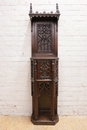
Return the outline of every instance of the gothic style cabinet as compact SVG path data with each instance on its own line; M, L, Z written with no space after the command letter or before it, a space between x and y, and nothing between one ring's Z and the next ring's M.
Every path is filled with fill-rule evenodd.
M58 45L57 41L58 37L58 21L60 14L58 8L58 4L56 4L56 11L54 14L52 11L49 13L44 12L42 13L37 13L39 12L33 13L32 10L32 4L30 4L30 11L29 15L31 20L31 28L32 44L32 48L31 67L31 77L32 103L32 113L31 120L34 124L38 125L52 125L57 123L58 122L57 105L58 87Z

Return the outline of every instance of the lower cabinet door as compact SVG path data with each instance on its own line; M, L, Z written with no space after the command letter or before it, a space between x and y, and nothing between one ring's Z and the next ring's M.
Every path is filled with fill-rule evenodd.
M41 114L43 113L48 114L46 113L50 114L51 106L51 82L38 82L38 113Z

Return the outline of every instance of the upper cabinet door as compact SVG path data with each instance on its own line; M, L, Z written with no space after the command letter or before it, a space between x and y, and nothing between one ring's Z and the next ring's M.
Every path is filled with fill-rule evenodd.
M57 56L57 36L55 32L56 30L56 22L48 21L40 22L42 21L38 22L40 21L37 21L33 22L33 30L32 34L33 32L32 43L32 49L33 53L32 51L33 56Z

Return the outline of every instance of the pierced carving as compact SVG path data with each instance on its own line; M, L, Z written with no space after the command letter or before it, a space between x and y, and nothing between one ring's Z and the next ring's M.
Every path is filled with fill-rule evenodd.
M38 24L37 27L37 32L38 38L37 36L38 48L37 46L38 50L37 48L38 52L51 52L52 46L52 39L51 41L52 33L52 26L53 25L49 24L45 23L47 24Z
M50 75L50 60L38 60L40 66L38 71L39 75L39 78L42 79L47 79L51 78Z

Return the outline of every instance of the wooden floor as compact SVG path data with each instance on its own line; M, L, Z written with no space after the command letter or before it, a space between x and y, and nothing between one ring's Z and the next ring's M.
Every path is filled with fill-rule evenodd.
M67 117L69 116L63 117L59 117L59 122L54 126L49 126L43 125L45 126L41 125L43 126L37 125L33 125L30 120L30 117L22 117L24 116L20 117L14 116L15 117L9 116L0 116L0 130L87 130L87 116L85 117L86 116L81 117L83 116L75 117Z

